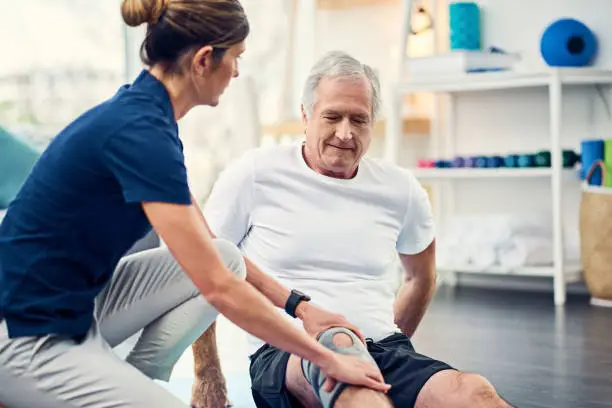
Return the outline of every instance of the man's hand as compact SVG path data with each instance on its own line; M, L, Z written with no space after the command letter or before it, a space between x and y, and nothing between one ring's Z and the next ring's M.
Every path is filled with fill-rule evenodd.
M311 336L315 338L321 333L326 330L333 327L342 327L353 331L362 341L365 345L365 339L363 335L356 326L352 325L345 317L339 314L330 313L307 302L301 302L296 309L296 315L302 320L305 331Z

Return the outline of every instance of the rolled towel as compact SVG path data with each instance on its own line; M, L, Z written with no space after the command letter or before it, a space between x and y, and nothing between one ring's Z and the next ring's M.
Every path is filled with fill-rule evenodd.
M481 221L482 228L487 230L490 241L501 243L511 240L515 236L529 236L548 237L552 235L552 224L550 215L532 213L522 214L505 214L491 214L483 217Z
M483 271L489 268L495 264L497 260L496 251L494 247L490 245L486 245L477 245L470 248L469 264L474 268Z
M464 246L460 245L445 245L441 244L436 250L436 263L441 267L450 267L459 265L463 265L469 262L469 253Z
M547 238L528 236L514 236L511 240L497 248L497 263L504 267L513 268L527 266L539 266L550 265L553 261L552 240Z

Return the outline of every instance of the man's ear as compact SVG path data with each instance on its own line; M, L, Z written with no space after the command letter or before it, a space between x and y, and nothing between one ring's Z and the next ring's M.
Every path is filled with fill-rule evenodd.
M210 74L213 70L213 46L207 45L198 49L195 53L192 60L192 65L196 73L201 76L205 76Z
M301 113L303 124L306 125L307 123L308 118L306 114L305 109L302 103L301 108Z

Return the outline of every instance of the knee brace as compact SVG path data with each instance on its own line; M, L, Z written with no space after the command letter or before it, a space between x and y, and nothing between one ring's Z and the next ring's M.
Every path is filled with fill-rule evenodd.
M364 360L374 362L366 347L355 333L345 328L330 328L319 335L318 342L325 347L340 354L356 356ZM323 388L326 378L317 366L306 360L302 359L301 364L304 376L311 386L315 395L324 408L332 408L340 395L348 385L348 384L338 382L334 387L331 392L326 392ZM335 345L333 340L335 335L341 333L348 335L352 340L352 345L348 347L340 347Z

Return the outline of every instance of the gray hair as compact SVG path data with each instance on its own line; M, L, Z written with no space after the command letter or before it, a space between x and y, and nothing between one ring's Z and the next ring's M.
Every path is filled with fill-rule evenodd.
M375 120L380 110L381 104L381 96L380 81L377 74L372 67L362 63L348 54L341 51L332 51L327 53L315 63L310 72L304 86L302 96L302 103L308 117L312 114L316 100L316 91L322 78L326 77L359 78L365 77L369 82L371 86L372 118Z

